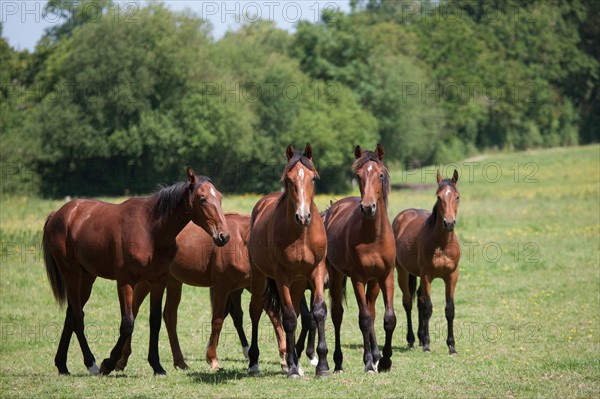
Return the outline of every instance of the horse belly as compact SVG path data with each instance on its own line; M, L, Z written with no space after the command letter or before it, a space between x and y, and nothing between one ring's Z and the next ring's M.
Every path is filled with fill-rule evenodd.
M416 245L410 240L401 240L403 239L397 241L396 246L396 258L397 264L405 270L414 275L419 276L420 272L418 264L418 253Z

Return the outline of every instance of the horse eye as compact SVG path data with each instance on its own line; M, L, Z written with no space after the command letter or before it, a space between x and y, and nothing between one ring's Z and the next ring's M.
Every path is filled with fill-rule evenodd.
M384 179L384 175L385 174L381 173L380 172L379 179L383 180Z
M313 176L312 179L313 184L316 180L316 176Z
M458 202L460 200L460 196L457 196L456 199Z
M206 204L207 202L207 200L205 196L201 196L200 199L201 204Z

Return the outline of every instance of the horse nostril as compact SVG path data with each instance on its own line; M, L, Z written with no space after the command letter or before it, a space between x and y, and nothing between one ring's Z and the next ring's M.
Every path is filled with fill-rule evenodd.
M295 216L295 220L298 224L302 224L302 221L300 216L299 213L296 213Z
M230 237L227 233L227 235L223 233L220 233L219 236L219 238L222 242L227 243L229 240Z
M308 222L310 222L310 221L312 217L311 213L308 213L306 217Z

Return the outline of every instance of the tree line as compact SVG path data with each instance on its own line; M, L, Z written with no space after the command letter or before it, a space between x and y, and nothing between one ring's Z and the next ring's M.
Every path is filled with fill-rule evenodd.
M319 22L299 22L294 34L277 28L271 21L249 23L217 40L211 36L212 26L191 11L175 12L160 4L151 3L136 10L134 21L126 21L111 14L112 0L83 0L77 3L49 0L47 11L64 17L64 23L47 30L33 52L15 50L0 38L0 123L2 139L3 194L23 192L46 196L83 195L116 195L151 192L158 184L181 180L186 164L211 177L225 192L264 192L278 188L285 146L290 142L299 147L311 141L320 175L320 191L337 192L348 189L354 145L369 147L380 141L385 147L387 162L417 165L458 160L488 148L511 150L597 142L600 137L599 65L600 55L600 5L593 0L555 1L508 0L484 1L423 1L353 0L348 14L325 9ZM84 11L90 4L103 11L93 18ZM23 178L18 169L30 170L35 178Z

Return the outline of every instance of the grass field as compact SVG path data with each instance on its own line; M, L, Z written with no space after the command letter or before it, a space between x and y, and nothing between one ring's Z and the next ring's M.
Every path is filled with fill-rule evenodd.
M443 284L437 280L432 284L434 312L431 322L432 353L406 350L405 319L399 288L395 291L397 319L392 372L368 376L362 370L362 341L358 326L356 305L350 290L342 331L346 373L317 381L305 358L300 359L307 376L298 380L288 380L280 371L274 338L267 317L263 316L260 339L262 376L255 378L246 377L246 367L231 320L226 321L218 352L223 372L210 373L203 357L210 329L209 290L184 287L179 326L181 344L191 370L174 371L165 328L161 330L160 347L163 365L169 373L166 378L155 378L146 360L148 336L147 303L136 321L132 354L127 371L105 377L87 376L77 340L71 342L68 365L73 376L59 378L53 362L65 313L55 305L46 277L40 250L41 228L48 211L59 208L61 202L22 197L1 199L0 320L0 397L310 397L341 398L353 397L462 398L598 398L600 394L600 146L594 146L503 154L488 154L459 163L461 200L457 228L463 251L455 300L456 308L455 330L458 356L449 356L446 347ZM97 281L86 309L86 332L97 361L107 357L118 336L119 308L114 281ZM432 208L435 187L421 191L393 190L388 211L390 218L407 207ZM392 173L394 183L434 183L435 167ZM227 211L249 212L259 196L225 196L223 207ZM326 327L330 366L333 367L333 330L329 317ZM382 318L378 317L375 325L380 344L383 340ZM316 203L323 210L332 197L318 196ZM454 165L442 166L445 175L450 176ZM243 307L247 309L249 295L245 293ZM250 323L246 311L245 323L250 334Z

